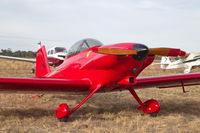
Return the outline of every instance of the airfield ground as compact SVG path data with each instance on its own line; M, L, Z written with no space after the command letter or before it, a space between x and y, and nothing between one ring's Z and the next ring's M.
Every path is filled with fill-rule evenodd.
M55 108L61 103L66 103L71 107L73 107L79 103L85 96L81 95L74 95L65 93L55 94L46 94L40 98L30 98L34 93L25 94L17 93L0 93L0 133L42 133L56 133L63 132L86 133L105 133L109 132L118 133L192 133L200 133L200 86L194 86L192 87L186 87L189 92L184 94L180 88L176 88L162 89L152 88L141 90L136 90L143 101L153 98L159 101L161 105L161 110L157 118L151 117L137 110L138 104L128 91L96 94L69 118L69 122L62 123L53 117ZM10 76L19 77L30 77L35 76L29 72L31 72L32 64L23 62L0 59L0 77L6 77ZM161 75L181 73L182 69L162 71L158 65L152 65L145 70L140 76L146 76ZM192 70L198 72L200 68Z

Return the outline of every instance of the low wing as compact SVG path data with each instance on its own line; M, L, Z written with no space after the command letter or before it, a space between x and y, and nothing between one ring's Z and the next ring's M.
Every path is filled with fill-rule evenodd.
M188 74L182 74L166 76L147 77L142 78L138 78L135 85L136 88L138 88L152 87L165 88L176 87L187 86L200 85L200 73L192 73Z
M18 57L6 56L0 55L0 58L6 59L17 60L22 61L35 63L37 61L34 59L22 58Z
M37 78L6 78L8 77L4 78L1 77L0 80L0 91L8 91L12 90L21 91L74 91L72 92L81 91L87 91L90 89L91 85L89 80L79 80L55 79Z

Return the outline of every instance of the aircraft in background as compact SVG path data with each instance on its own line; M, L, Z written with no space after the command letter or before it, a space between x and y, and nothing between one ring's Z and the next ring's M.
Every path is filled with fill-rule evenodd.
M187 54L189 55L187 56L182 57L177 60L173 62L172 63L169 57L162 57L161 60L160 67L163 69L170 69L181 68L185 68L184 73L190 73L192 68L195 66L199 66L200 64L200 53L189 53L191 54Z
M53 66L57 66L61 64L61 62L62 64L65 58L66 58L67 52L66 48L62 47L53 47L49 49L48 49L47 53L48 63Z
M101 42L93 39L83 39L72 46L69 50L68 55L64 62L53 70L50 70L44 45L36 53L36 76L32 78L1 77L0 78L0 90L3 91L13 92L20 91L31 91L54 92L77 92L75 93L85 92L89 93L79 104L70 110L67 104L61 104L56 108L55 117L61 121L66 121L69 116L71 115L89 99L94 94L98 92L106 92L128 90L133 96L139 104L138 110L140 110L153 116L156 116L160 109L160 105L157 100L151 99L144 102L140 99L135 90L139 88L142 89L149 87L167 88L174 87L182 87L184 93L185 91L185 86L200 85L200 73L184 74L163 76L143 77L138 78L138 75L148 66L154 61L156 55L163 56L171 56L175 57L180 56L184 56L185 52L179 49L169 48L149 48L145 45L136 43L119 43L111 45L103 46Z
M67 54L67 52L66 48L62 47L53 47L49 49L48 49L47 53L47 57L49 65L53 66L57 66L61 64L64 60ZM36 59L24 58L19 57L7 56L0 55L0 58L7 59L22 61L34 63L34 64L36 63ZM33 65L32 72L33 74L35 71L35 65ZM40 44L39 42L38 44Z

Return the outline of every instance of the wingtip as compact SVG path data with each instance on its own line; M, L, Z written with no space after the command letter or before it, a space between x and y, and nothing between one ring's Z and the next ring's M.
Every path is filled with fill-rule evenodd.
M179 54L179 56L185 56L186 54L186 52L181 50Z

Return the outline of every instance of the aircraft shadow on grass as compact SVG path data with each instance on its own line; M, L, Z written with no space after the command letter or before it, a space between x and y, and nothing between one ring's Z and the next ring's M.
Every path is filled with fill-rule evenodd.
M54 112L53 108L52 110L48 109L35 108L23 109L15 109L11 108L13 109L4 109L0 110L0 116L4 116L7 117L12 116L21 118L34 117L39 118L41 117L52 116Z
M86 119L90 117L92 116L86 114L93 114L92 119L105 120L112 119L114 118L102 118L101 115L106 113L117 114L123 111L138 113L140 112L136 110L136 109L138 105L134 102L134 104L125 102L119 102L112 104L107 103L103 105L100 103L95 103L87 105L83 107L68 119L71 121L78 119ZM180 103L164 102L162 103L162 107L157 117L162 116L166 116L176 114L181 114L185 116L187 115L191 115L195 116L200 117L200 109L197 107L200 107L200 103L196 101L188 101L190 102ZM30 108L28 109L4 109L0 110L0 116L4 116L7 117L11 116L18 117L21 119L32 117L40 118L42 117L46 117L54 115L54 110L52 109L31 108ZM128 112L127 116L131 114L129 113ZM100 107L97 106L99 105Z
M173 102L174 103L170 102L163 102L162 107L159 114L161 116L165 116L173 114L179 114L188 115L192 115L200 117L200 102L196 101L191 101L193 100L182 103L178 102L179 103Z

